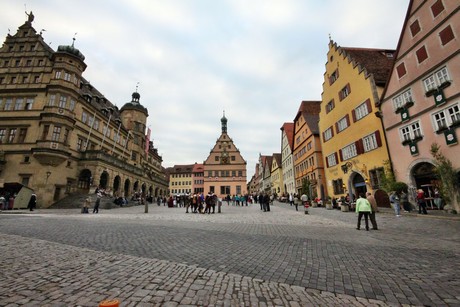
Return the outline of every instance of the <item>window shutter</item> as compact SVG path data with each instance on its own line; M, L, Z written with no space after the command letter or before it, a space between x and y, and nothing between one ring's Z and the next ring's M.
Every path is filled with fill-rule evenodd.
M325 160L326 162L326 167L329 168L329 160L327 156Z
M332 126L330 127L331 131L331 137L335 136L334 135L334 130Z
M398 78L401 78L402 77L407 73L404 62L400 64L399 64L396 69L397 70Z
M340 133L338 125L338 122L335 123L335 127L338 135L339 132Z
M339 99L341 102L343 100L342 91L341 89L338 93Z
M340 161L343 161L342 149L339 149L339 153Z
M340 78L339 77L339 70L337 67L336 72L336 79Z
M419 64L420 63L421 63L428 58L427 50L426 50L425 46L423 46L417 50L416 53L417 59Z
M347 127L351 126L350 125L350 119L349 114L346 114L346 117Z
M378 147L382 147L382 141L381 137L380 132L378 129L375 133L375 136L377 144Z
M337 152L334 152L335 158L337 165L339 164L339 161Z
M364 140L360 139L359 140L355 142L355 145L357 149L357 154L359 155L364 153L364 148L363 141Z
M418 21L419 20L415 20L410 26L410 29L412 37L413 37L421 30L420 25Z
M356 119L356 112L354 108L352 111L352 116L353 122L354 122L358 121Z
M366 102L365 101L367 107L368 113L371 113L372 111L372 107L370 99L367 99Z
M325 137L325 132L322 132L323 142L326 142Z
M431 10L433 14L433 17L437 17L444 9L444 6L441 0L438 0L431 6Z
M329 81L329 85L332 85L332 80L331 76L328 77Z
M453 31L450 25L449 25L439 33L439 36L441 40L442 45L446 45L449 42L455 38Z
M347 87L346 85L348 91L348 95L351 94L351 88L349 83L347 83Z

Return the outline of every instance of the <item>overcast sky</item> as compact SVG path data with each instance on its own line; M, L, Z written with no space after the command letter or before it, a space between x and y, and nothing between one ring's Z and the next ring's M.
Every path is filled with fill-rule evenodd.
M409 0L200 0L80 0L76 1L54 0L1 0L0 34L3 42L8 32L14 34L26 19L24 3L35 16L33 26L39 32L42 28L45 41L55 50L60 45L69 45L77 32L75 45L86 57L87 68L83 75L107 98L120 108L129 101L139 81L140 102L149 110L148 126L152 129L151 137L163 158L163 167L169 167L178 164L202 163L209 154L221 132L220 120L224 110L228 121L228 133L247 162L248 181L253 174L260 153L267 156L280 151L281 127L284 122L292 122L302 100L320 100L328 46L329 34L339 46L395 49L400 35Z

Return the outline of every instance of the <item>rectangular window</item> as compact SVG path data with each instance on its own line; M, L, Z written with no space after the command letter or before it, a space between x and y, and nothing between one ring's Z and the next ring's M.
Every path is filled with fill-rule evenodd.
M15 128L11 128L9 131L8 139L8 143L13 143L14 139L15 138L17 129Z
M359 105L355 110L355 116L356 120L359 120L369 114L368 106L367 101Z
M438 16L444 9L444 6L442 0L438 0L431 6L431 10L434 18Z
M334 108L335 106L334 99L331 100L331 101L327 103L326 108L326 113L327 113L331 112Z
M12 104L12 98L7 98L5 102L4 109L5 110L11 110Z
M241 194L241 187L242 186L238 185L236 187L236 193L237 195Z
M337 163L336 154L334 153L332 154L327 156L327 163L329 167L331 167L337 165Z
M56 97L56 95L55 94L51 94L49 97L48 105L52 107L53 106L55 105Z
M439 131L447 128L452 125L460 122L460 111L459 104L454 104L456 105L451 106L440 111L434 114L433 115L433 119L435 126L436 131Z
M23 98L17 98L15 103L14 110L21 110L23 109L23 105L24 101Z
M77 149L78 151L82 151L83 149L82 144L83 146L83 140L82 138L78 138L77 141Z
M450 25L449 25L439 33L439 35L442 45L445 45L451 41L455 38L453 31Z
M347 146L342 149L342 154L343 160L347 160L352 158L356 156L357 156L357 150L356 145L357 144L353 143Z
M427 59L428 57L427 51L425 46L423 46L416 51L416 56L419 64L420 63L421 63Z
M84 110L82 113L81 119L82 123L86 124L88 120L88 115Z
M26 101L25 110L31 110L33 107L34 102L34 98L27 98Z
M393 97L393 102L394 110L398 109L398 108L403 106L408 102L413 102L412 93L411 94L411 89L409 89L407 90L394 98Z
M69 81L71 81L71 75L69 73L65 72L64 75L64 80Z
M59 107L62 108L66 108L67 98L66 96L62 96L61 94L59 101Z
M73 111L75 108L76 103L75 99L72 98L70 99L69 110Z
M0 128L0 144L3 144L5 142L6 138L6 129L4 128Z
M61 77L61 71L56 71L55 76L56 79L60 79Z
M404 62L400 64L396 67L397 75L398 73L398 78L401 78L407 73Z
M348 84L339 92L339 96L340 100L341 101L347 97L351 92L351 89L349 84Z
M49 127L50 127L49 125L45 125L43 128L43 131L41 140L46 140L49 132Z
M367 136L363 138L363 144L365 153L366 152L368 152L377 148L378 146L377 142L376 135L377 134L373 133L372 134Z
M69 130L68 129L64 129L64 134L63 143L67 145L68 143Z
M418 33L419 33L421 29L418 20L416 20L410 25L410 29L412 37L413 37Z
M447 67L442 67L442 68L430 75L426 78L423 81L425 88L427 92L431 90L435 89L445 82L450 81L450 77L448 72Z
M57 126L56 125L53 129L52 137L52 141L58 142L60 137L61 129L61 127Z
M402 141L409 141L412 139L419 138L417 137L422 137L421 126L420 128L420 123L417 121L401 128L400 131L400 136Z
M324 131L324 140L327 141L332 138L332 127L329 127L328 129Z
M20 128L19 133L18 139L18 143L24 143L26 136L27 132L27 128Z
M35 76L34 79L34 83L39 83L40 81L40 76Z
M338 121L337 126L339 132L343 131L344 130L348 127L348 124L347 117L344 117Z

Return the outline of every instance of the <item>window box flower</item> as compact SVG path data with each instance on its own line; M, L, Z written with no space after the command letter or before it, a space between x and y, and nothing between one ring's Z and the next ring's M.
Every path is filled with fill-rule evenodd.
M457 120L453 122L450 126L450 128L452 128L459 127L460 125L460 120Z
M446 125L441 125L443 126L439 126L438 130L435 132L438 134L440 134L449 129L448 128Z
M429 90L425 93L426 98L427 97L429 97L434 95L437 91L437 89L435 88L433 88Z
M451 85L451 81L449 80L445 81L439 86L439 90L440 88L441 90L445 88L446 88Z

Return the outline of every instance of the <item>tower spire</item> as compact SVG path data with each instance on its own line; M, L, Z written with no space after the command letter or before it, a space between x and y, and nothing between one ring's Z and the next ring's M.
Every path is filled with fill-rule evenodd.
M223 117L221 119L222 133L227 133L227 118L225 116L225 111L223 111Z

